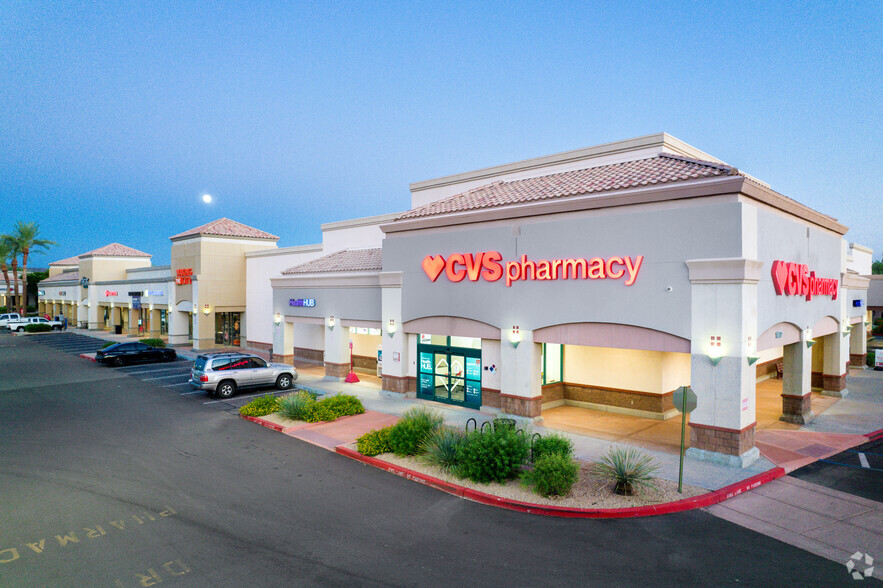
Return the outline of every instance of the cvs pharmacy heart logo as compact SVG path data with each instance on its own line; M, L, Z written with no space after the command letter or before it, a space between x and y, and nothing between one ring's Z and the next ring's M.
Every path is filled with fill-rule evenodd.
M778 295L782 295L785 290L785 286L788 278L789 270L789 264L783 261L778 260L773 262L771 270L771 274L775 290Z
M422 267L425 272L432 282L435 282L445 267L445 258L441 255L434 256L427 255L422 262Z

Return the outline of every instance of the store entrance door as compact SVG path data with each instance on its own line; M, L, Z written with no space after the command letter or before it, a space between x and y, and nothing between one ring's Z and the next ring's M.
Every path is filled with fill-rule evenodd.
M481 349L461 348L447 346L418 344L418 353L420 361L418 396L425 399L464 406L477 409L481 407Z
M215 344L223 346L240 346L240 325L241 313L235 312L223 312L215 314L215 321L216 325L215 332Z

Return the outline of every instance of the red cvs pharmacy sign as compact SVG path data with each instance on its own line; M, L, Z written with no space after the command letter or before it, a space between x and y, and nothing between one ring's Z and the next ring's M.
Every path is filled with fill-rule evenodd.
M804 296L806 301L810 301L813 296L831 296L833 301L837 299L839 287L839 280L831 278L817 278L814 271L809 271L808 265L777 260L772 265L771 273L774 286L777 295L798 296Z
M595 257L588 259L583 258L546 260L530 260L523 254L519 260L503 262L501 253L494 251L474 253L454 253L445 257L441 255L427 255L422 262L422 269L433 283L444 273L450 282L460 282L467 278L474 282L481 279L492 282L505 278L506 287L511 287L513 282L531 280L588 279L594 280L601 279L623 280L624 285L631 286L637 278L644 256L634 258L613 256L606 258Z

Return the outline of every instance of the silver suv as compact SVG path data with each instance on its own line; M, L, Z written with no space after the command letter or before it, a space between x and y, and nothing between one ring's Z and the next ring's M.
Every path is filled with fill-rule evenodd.
M191 388L205 390L222 398L228 398L234 395L238 388L255 387L273 385L280 389L289 389L297 378L297 372L293 366L280 363L268 363L261 358L250 354L234 352L220 352L198 355L192 368L189 383Z

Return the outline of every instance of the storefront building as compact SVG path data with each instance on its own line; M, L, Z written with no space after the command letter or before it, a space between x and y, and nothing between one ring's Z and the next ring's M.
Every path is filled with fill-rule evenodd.
M690 420L692 456L744 466L758 458L754 440L757 380L782 369L782 420L803 423L813 418L809 396L814 386L831 395L844 395L848 364L863 365L866 351L865 326L871 251L845 241L846 226L772 190L769 186L668 135L658 134L412 184L412 209L376 225L383 232L379 241L346 247L294 264L272 279L272 319L265 312L253 318L273 329L273 352L278 358L322 360L328 377L342 377L348 370L351 340L354 356L370 358L379 350L383 390L531 419L561 404L658 419L674 417L673 391L689 384L700 398Z
M276 248L277 237L229 219L222 218L171 237L171 264L167 266L151 266L151 255L121 244L114 243L75 257L50 263L50 277L40 282L39 312L68 318L70 324L94 330L102 330L139 337L166 338L169 344L204 349L244 346L245 315L245 253Z

